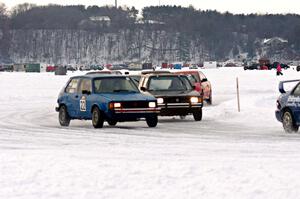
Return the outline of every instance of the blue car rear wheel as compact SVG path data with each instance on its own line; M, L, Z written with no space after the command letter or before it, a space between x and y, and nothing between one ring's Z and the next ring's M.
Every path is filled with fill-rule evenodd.
M299 127L299 126L295 124L291 111L287 110L285 111L284 112L282 118L283 127L286 132L289 133L297 132Z
M68 114L66 106L62 105L59 109L59 122L61 126L69 126L71 118L70 120L70 118L69 114Z

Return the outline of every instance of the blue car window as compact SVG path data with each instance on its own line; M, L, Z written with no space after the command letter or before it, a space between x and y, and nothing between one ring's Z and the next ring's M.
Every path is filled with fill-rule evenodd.
M79 87L79 93L82 93L82 91L85 91L83 90L91 92L92 91L91 86L91 80L89 79L82 79Z
M293 95L300 96L300 84L298 84L294 90L293 93Z
M139 90L131 79L127 77L117 77L113 78L109 77L111 78L103 78L95 79L94 82L95 93L105 93L124 92L139 92Z
M77 78L75 79L73 79L71 80L66 88L65 92L70 93L76 93L77 92L77 88L79 79Z

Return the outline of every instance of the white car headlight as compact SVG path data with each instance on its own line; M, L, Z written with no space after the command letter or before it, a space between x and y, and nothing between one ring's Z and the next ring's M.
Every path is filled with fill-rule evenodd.
M160 104L164 103L164 99L162 98L157 98L157 103Z
M199 101L198 97L192 97L191 96L190 101L192 104L196 103L200 102Z
M149 102L148 106L150 107L148 108L155 108L156 107L156 103L154 102Z

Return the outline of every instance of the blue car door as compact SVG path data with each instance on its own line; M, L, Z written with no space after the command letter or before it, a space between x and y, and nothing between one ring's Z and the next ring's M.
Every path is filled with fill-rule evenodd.
M66 86L65 94L65 104L66 104L69 115L73 118L77 118L77 110L76 106L79 95L78 97L78 88L79 78L73 78L69 83L67 87Z
M82 78L80 82L79 81L78 96L77 101L76 108L78 115L80 118L89 119L91 118L91 108L92 104L91 100L92 96L92 88L91 79L87 78Z
M300 121L300 82L294 89L291 94L288 98L288 105L291 109L293 113L293 116L297 124L298 123L299 125Z

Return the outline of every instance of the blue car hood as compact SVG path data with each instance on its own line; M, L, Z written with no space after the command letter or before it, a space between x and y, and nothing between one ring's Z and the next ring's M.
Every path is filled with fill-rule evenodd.
M125 93L119 92L121 93L106 93L100 94L109 100L112 101L156 101L156 98L140 93Z

